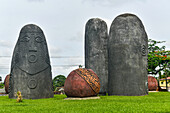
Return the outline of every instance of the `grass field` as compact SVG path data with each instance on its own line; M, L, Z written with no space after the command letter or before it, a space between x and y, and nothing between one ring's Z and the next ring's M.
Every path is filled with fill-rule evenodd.
M55 95L54 98L46 99L40 99L34 100L28 99L24 99L22 103L16 103L16 99L9 99L8 96L0 96L0 113L18 113L23 112L30 113L44 113L42 112L49 113L58 113L56 112L65 113L83 113L81 112L90 113L109 113L116 112L114 113L126 112L124 113L131 112L142 112L146 113L157 112L170 112L170 92L156 92L154 93L149 93L149 95L143 96L101 96L100 95L101 99L93 100L65 100L63 99L67 97L64 95Z

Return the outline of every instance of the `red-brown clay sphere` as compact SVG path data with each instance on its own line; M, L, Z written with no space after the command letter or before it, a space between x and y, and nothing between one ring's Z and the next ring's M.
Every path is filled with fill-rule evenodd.
M73 70L68 76L65 81L64 88L65 93L67 96L68 97L86 97L95 96L99 93L100 89L100 84L99 77L92 71L94 70L83 68L78 68L80 69Z
M157 87L158 87L158 83L155 77L149 76L148 77L148 87L149 91L156 91Z
M4 82L6 94L10 93L8 91L9 86L9 82L10 74L6 76Z

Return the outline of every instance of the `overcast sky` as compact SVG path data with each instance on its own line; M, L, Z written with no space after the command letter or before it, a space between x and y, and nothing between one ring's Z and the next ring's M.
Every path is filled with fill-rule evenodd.
M167 50L170 50L170 28L169 30L170 22L170 6L169 8L170 2L169 0L0 0L0 56L11 56L9 57L0 57L0 75L4 79L5 76L10 73L11 60L15 44L16 44L20 31L23 26L27 24L35 24L39 26L43 30L46 37L47 42L50 56L68 56L72 58L51 58L52 72L54 78L57 75L62 74L66 76L74 69L78 68L79 64L84 65L84 35L85 25L87 21L91 18L100 18L106 21L109 29L111 23L114 19L117 16L124 13L132 13L138 16L142 21L145 27L148 37L155 40L159 40L166 41L165 45L167 48ZM78 65L73 67L67 66L65 65ZM73 59L72 56L80 56Z

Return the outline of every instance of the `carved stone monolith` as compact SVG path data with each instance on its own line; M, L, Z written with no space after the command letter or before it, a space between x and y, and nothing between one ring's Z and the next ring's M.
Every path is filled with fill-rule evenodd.
M19 91L22 93L22 97L26 99L34 99L45 98L49 98L53 97L52 83L52 79L51 68L48 50L46 40L43 32L40 27L37 26L32 24L30 24L25 26L21 29L19 37L14 50L12 59L11 68L10 78L9 87L9 98L15 98L15 94Z
M100 80L101 86L99 94L104 95L105 95L107 91L108 81L108 61L107 44L108 36L107 25L104 21L98 18L92 18L94 19L90 19L86 24L85 33L85 68L90 69L91 69L98 75Z
M148 94L147 77L147 69L148 39L144 27L141 21L136 15L130 14L122 14L115 18L111 25L109 33L108 48L108 78L108 94L111 95L122 95L133 96L144 95Z

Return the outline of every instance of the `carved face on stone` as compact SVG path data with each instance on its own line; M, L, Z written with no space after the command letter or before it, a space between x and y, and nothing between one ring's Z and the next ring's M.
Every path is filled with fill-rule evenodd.
M37 26L32 24L31 24L24 26L21 30L18 41L16 45L14 54L13 63L23 71L31 75L33 75L42 71L48 67L50 62L48 53L47 44L45 38L45 37L42 30Z

